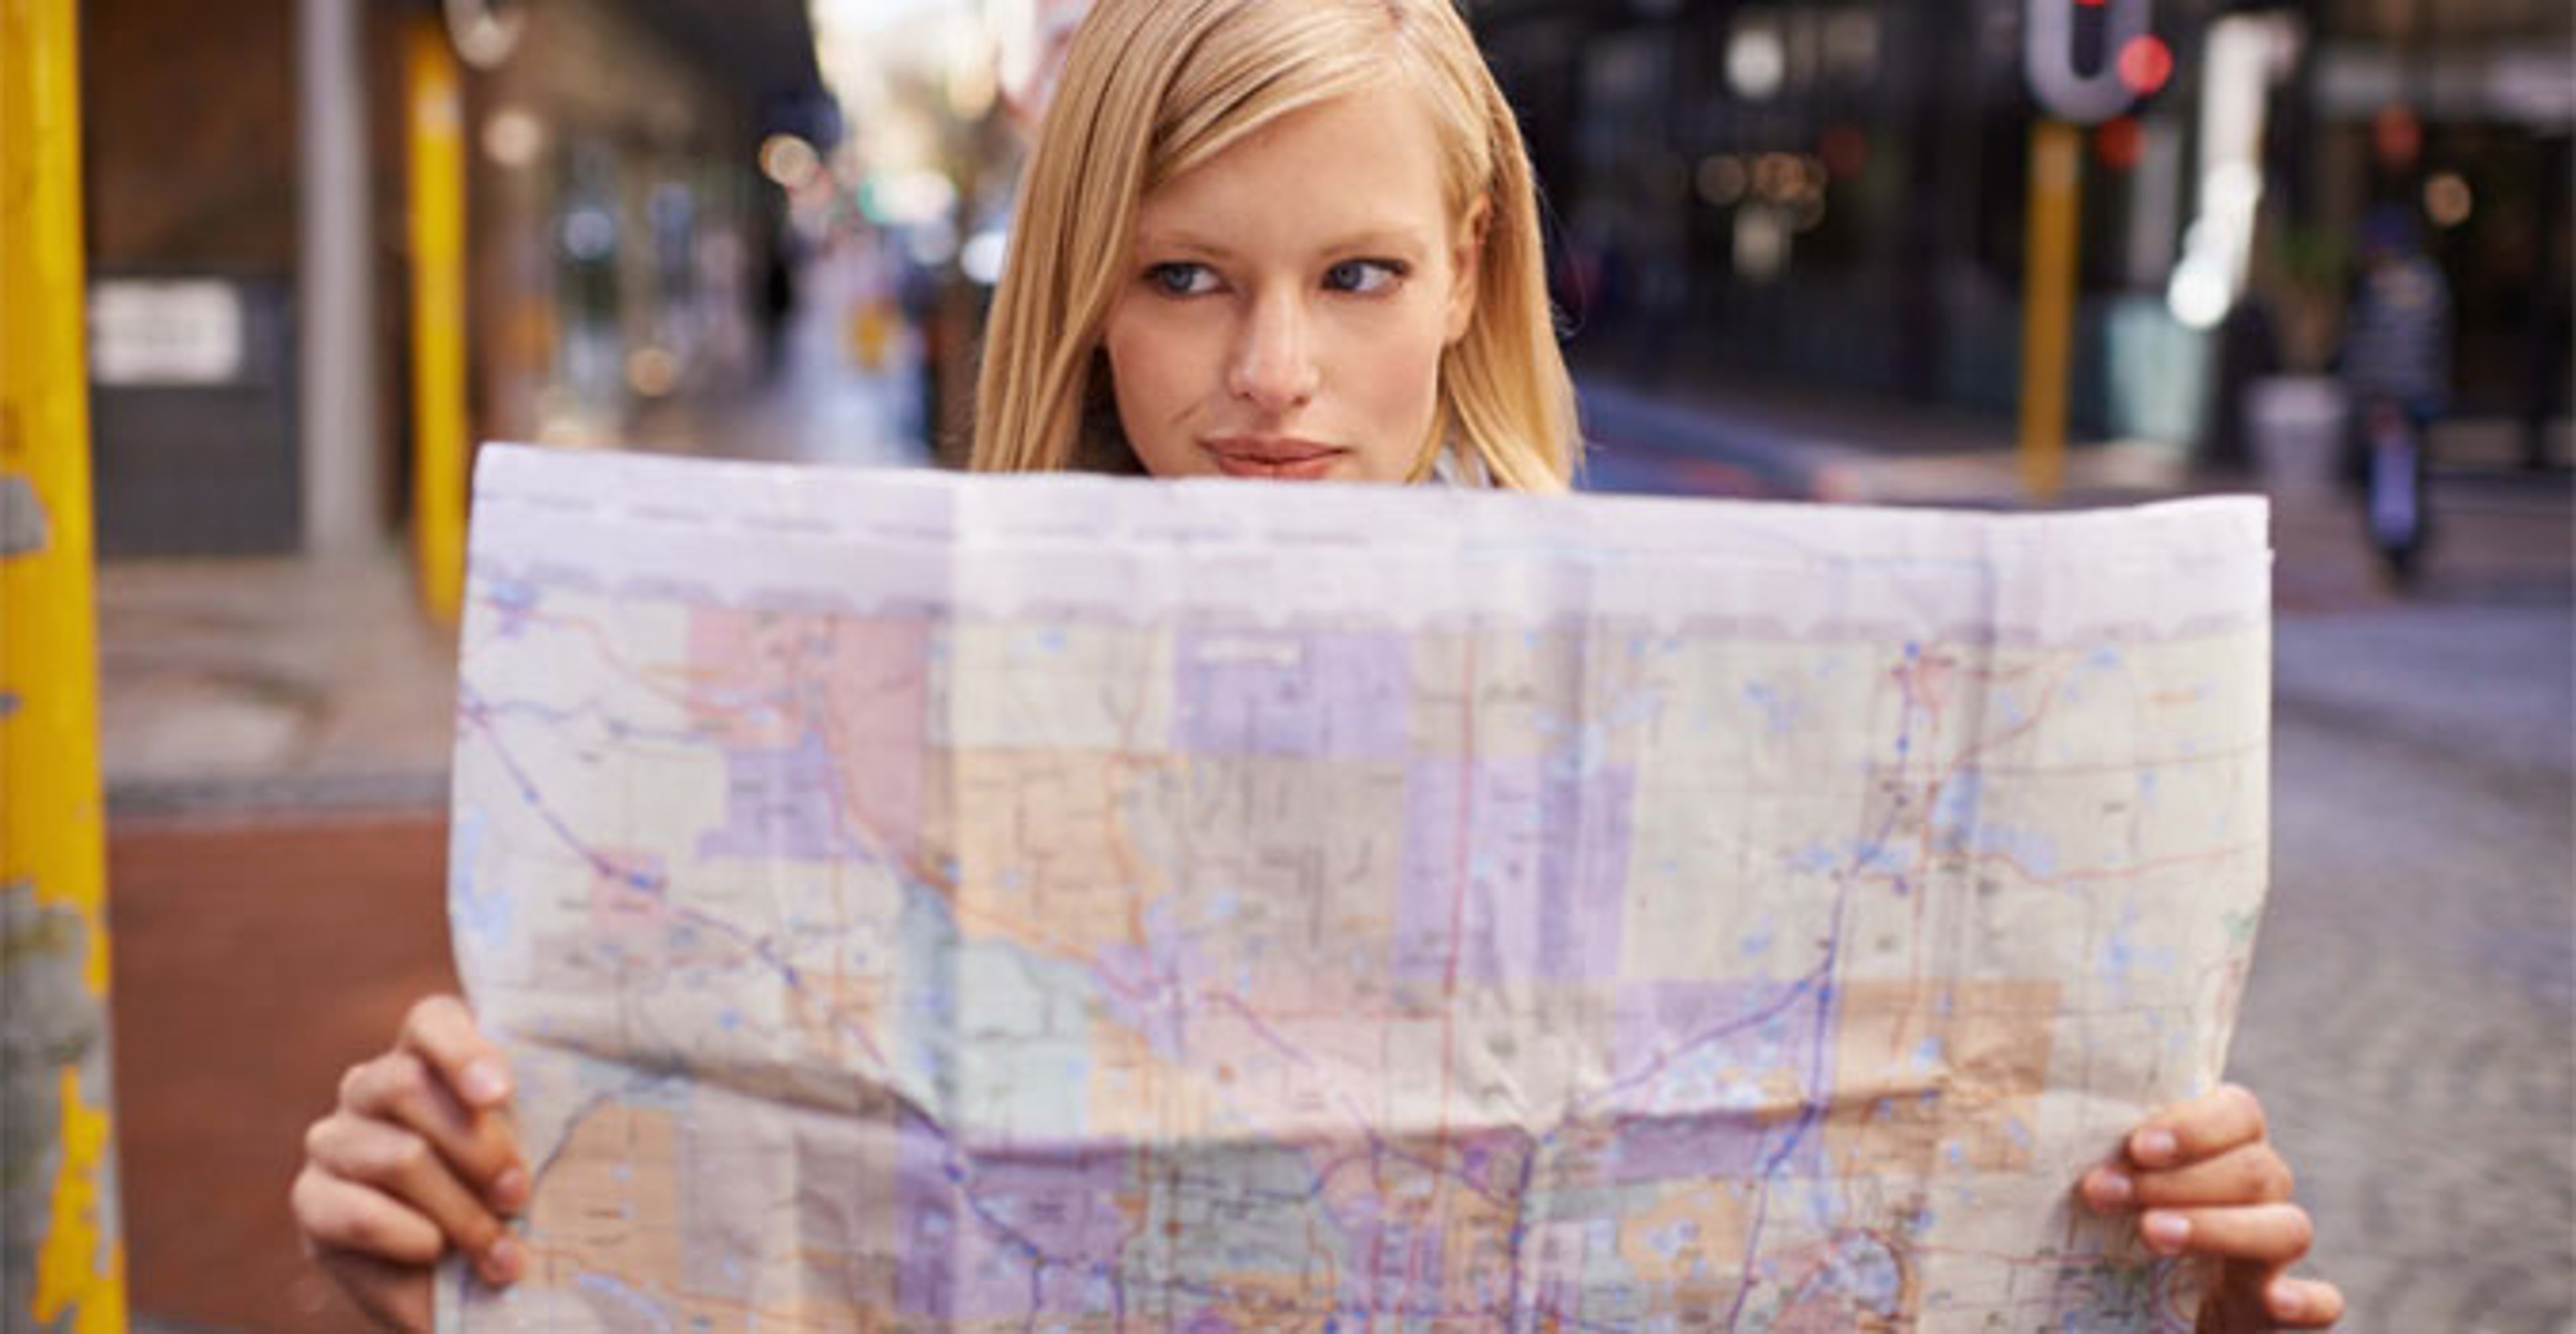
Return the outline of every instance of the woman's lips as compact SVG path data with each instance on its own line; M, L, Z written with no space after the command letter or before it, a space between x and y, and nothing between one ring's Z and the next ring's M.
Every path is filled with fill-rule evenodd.
M1209 439L1202 443L1221 472L1232 478L1317 481L1327 476L1349 451L1320 443L1292 438L1237 437Z

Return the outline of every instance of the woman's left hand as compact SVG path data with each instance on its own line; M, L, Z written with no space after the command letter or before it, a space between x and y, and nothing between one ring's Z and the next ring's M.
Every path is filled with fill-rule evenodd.
M2230 1084L2202 1097L2161 1110L2129 1135L2118 1158L2088 1172L2078 1190L2089 1207L2104 1214L2136 1213L2139 1237L2159 1255L2196 1257L2213 1265L2216 1281L2208 1287L2198 1326L2202 1334L2252 1334L2256 1331L2329 1328L2343 1315L2344 1298L2332 1284L2289 1277L2288 1268L2306 1254L2313 1240L2313 1221L2291 1199L2293 1174L2267 1139L2264 1112L2252 1093Z

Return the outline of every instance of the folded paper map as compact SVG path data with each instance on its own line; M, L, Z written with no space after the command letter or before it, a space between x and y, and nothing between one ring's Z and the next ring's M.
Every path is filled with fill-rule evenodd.
M2191 1278L2080 1209L2070 1189L2153 1106L2207 1089L2219 1075L2266 885L2269 555L2261 501L2217 498L2101 514L1993 515L1359 487L877 473L491 448L480 467L462 661L451 900L456 955L476 1012L511 1052L536 1195L522 1222L530 1276L505 1294L444 1274L442 1330L1209 1331L2096 1330L2188 1328Z

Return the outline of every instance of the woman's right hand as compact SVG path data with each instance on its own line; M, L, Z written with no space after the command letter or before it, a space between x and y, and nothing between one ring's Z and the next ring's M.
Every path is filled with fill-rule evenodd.
M291 1206L308 1250L370 1317L394 1329L426 1332L433 1327L432 1266L452 1250L467 1255L484 1281L501 1286L519 1278L526 1258L503 1221L526 1205L532 1183L510 1120L511 1079L499 1051L483 1037L464 1003L452 997L433 997L411 1008L392 1051L348 1069L340 1084L337 1107L306 1131L306 1160L291 1189Z

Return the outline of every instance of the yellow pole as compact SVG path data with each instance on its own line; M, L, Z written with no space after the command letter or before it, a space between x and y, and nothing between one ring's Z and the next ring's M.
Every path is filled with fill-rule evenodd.
M459 617L464 579L468 437L465 340L466 300L464 112L459 67L442 26L426 20L414 26L408 38L406 83L413 299L414 522L417 575L426 610L441 624L454 625Z
M2082 172L2083 131L2071 123L2043 117L2034 127L2031 153L2019 435L2022 479L2028 495L2039 502L2054 499L2062 489L2066 455L2070 356L2076 300Z
M125 1259L115 1186L108 1037L109 975L102 784L98 756L97 667L81 236L77 0L0 0L0 1066L0 1119L11 1155L0 1183L0 1328L46 1328L100 1334L126 1329Z

